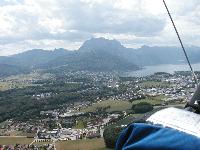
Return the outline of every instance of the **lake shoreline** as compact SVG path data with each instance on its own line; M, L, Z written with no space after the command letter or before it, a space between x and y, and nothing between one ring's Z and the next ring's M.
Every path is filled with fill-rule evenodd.
M152 75L157 72L164 72L172 74L176 71L190 71L190 69L188 65L189 64L160 64L162 65L147 66L143 66L142 69L134 71L129 71L122 74L122 76L133 77L142 77L150 75ZM192 66L195 72L196 71L200 71L200 63L194 63L196 64L192 64Z

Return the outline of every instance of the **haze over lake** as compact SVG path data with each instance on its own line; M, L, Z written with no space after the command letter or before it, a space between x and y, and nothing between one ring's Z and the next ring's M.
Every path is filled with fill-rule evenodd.
M190 69L188 65L189 64L177 64L179 65L171 64L164 64L162 65L148 66L144 66L143 69L135 71L133 71L126 73L127 76L131 76L140 77L144 76L151 75L157 72L165 72L173 74L176 71L190 71ZM200 63L195 63L197 64L192 64L192 66L195 72L196 71L200 71Z

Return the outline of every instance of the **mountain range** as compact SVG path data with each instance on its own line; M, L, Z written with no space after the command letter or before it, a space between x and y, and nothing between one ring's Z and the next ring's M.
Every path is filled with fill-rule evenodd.
M177 64L184 63L185 58L182 51L179 47L155 47L143 46L137 49L129 48L124 47L119 41L115 40L110 40L103 38L92 38L92 39L85 41L82 45L78 50L71 51L61 48L50 51L39 49L35 49L31 50L21 53L9 56L0 56L0 76L13 75L11 74L25 73L33 70L40 69L46 69L51 70L56 69L82 71L82 70L93 71L122 71L135 70L139 69L143 66L151 65L168 64ZM196 63L200 62L200 52L199 47L186 47L190 59L192 63Z

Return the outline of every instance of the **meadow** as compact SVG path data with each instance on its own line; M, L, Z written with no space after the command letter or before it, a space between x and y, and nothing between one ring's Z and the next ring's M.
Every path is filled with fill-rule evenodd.
M92 105L81 109L80 111L83 112L94 112L98 110L96 109L102 108L106 108L106 112L120 111L124 111L128 110L130 111L133 104L137 104L141 102L147 102L153 105L161 105L163 103L162 99L166 96L161 95L160 96L150 97L144 98L146 99L134 100L131 104L131 102L127 100L128 101L112 100L106 100L93 104Z
M126 101L110 100L105 100L100 102L99 102L87 107L82 109L81 111L84 112L94 112L99 108L104 108L109 107L105 110L108 112L117 111L123 111L131 108L131 106L130 102Z
M23 144L29 144L35 139L33 138L19 137L0 137L0 144L3 145L8 145Z
M99 139L88 139L84 140L68 141L62 141L56 142L56 149L59 150L112 150L110 149L105 148L104 140L101 138Z

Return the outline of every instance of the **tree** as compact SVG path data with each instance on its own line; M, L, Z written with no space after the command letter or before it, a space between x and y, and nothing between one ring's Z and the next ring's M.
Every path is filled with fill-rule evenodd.
M134 104L132 107L132 111L133 109L134 113L145 113L153 110L153 106L149 103L145 102L141 102L137 104Z
M110 148L114 149L115 147L116 142L120 133L123 129L122 127L121 127L112 126L105 128L103 135L105 144L107 148Z

